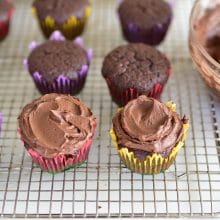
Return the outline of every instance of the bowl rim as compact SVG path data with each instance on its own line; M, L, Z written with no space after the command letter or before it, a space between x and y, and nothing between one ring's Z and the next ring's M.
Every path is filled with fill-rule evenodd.
M196 36L195 32L194 27L193 19L195 15L195 11L198 6L198 5L200 2L200 0L196 0L194 3L194 4L191 10L190 17L190 31L192 35L193 40L196 41L197 47L201 53L201 54L205 56L206 60L207 58L209 62L214 66L220 69L220 63L215 60L206 50L203 45L198 42L200 41L197 41L195 36Z

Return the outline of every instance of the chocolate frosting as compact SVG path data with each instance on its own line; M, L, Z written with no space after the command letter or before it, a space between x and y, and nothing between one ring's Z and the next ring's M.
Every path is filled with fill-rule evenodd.
M126 147L130 149L137 150L141 150L147 152L153 153L157 153L170 152L173 147L179 142L183 134L183 120L181 120L178 114L174 112L170 109L164 104L152 98L143 95L130 102L120 111L114 116L113 121L113 128L117 138L117 141L120 147Z
M215 7L217 8L211 8L206 10L204 14L198 21L194 26L196 32L197 38L202 45L204 46L207 51L216 61L220 63L220 23L219 19L220 15L220 6Z
M48 158L51 158L58 154L70 154L72 155L85 144L88 140L92 138L96 124L96 120L89 108L77 98L69 95L62 95L53 93L42 96L31 103L25 106L19 117L19 125L22 138L27 145L35 149L40 154Z
M51 16L56 22L57 23L61 25L65 23L70 17L71 16L75 16L79 18L82 18L85 14L85 8L90 5L88 0L36 0L33 2L33 6L37 9L38 15L41 20L44 20L47 16Z
M119 9L119 13L121 20L124 25L134 24L143 29L148 29L152 28L155 24L160 24L167 23L167 21L171 19L170 18L172 14L172 12L171 8L169 4L163 0L125 0L120 4Z
M129 88L135 88L143 94L152 89L155 84L159 83L163 85L167 82L169 76L168 72L170 68L170 64L167 58L160 51L153 47L146 45L142 43L130 43L132 44L123 45L118 47L108 54L105 58L103 63L102 74L106 79L111 81L118 90L125 90Z
M47 81L51 81L51 82L61 75L67 76L71 79L78 78L78 74L79 74L81 70L83 65L89 65L89 60L86 52L83 48L69 40L61 41L53 40L49 40L44 43L36 47L30 54L28 58L28 67L29 71L32 75L36 72L39 72L43 77L47 79Z

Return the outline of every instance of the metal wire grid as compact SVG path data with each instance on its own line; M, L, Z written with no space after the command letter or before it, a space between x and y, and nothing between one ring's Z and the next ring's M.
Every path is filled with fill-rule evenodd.
M181 0L176 0L176 14L173 24L165 43L160 49L167 53L174 67L174 72L163 95L163 101L172 100L177 103L178 111L190 117L191 126L185 146L180 152L174 165L165 173L153 176L149 175L144 176L132 173L122 165L108 135L108 131L111 126L111 118L117 107L111 100L105 83L100 74L101 65L104 55L116 46L122 43L119 26L115 14L115 5L113 0L93 0L93 14L84 37L87 45L93 47L95 55L91 69L84 91L80 94L80 98L86 102L98 117L99 124L87 164L76 170L70 170L53 176L45 172L41 172L32 162L25 150L17 134L17 117L22 107L34 98L39 96L27 72L23 69L22 60L28 53L27 46L31 40L43 40L36 23L31 16L29 8L31 2L27 0L16 1L16 12L14 16L10 35L0 46L0 109L3 113L4 118L0 141L0 217L151 217L206 216L220 216L220 169L218 157L220 157L220 141L219 137L220 115L220 107L218 99L210 95L207 89L194 69L188 55L186 43L187 35L187 19L193 1L185 0L183 5Z

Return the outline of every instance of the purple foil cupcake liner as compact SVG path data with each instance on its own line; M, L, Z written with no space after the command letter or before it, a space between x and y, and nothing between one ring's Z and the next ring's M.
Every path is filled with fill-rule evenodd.
M130 42L142 42L151 45L157 45L161 43L164 39L168 30L170 23L172 19L172 15L165 23L159 23L152 28L148 30L143 31L135 24L130 23L127 27L123 27L123 23L122 26L122 31L125 39Z
M40 72L35 72L32 76L36 86L41 93L44 94L51 93L56 92L54 93L71 94L77 94L84 86L89 69L89 66L93 56L93 52L92 49L87 49L87 54L89 62L87 65L83 65L80 71L80 72L77 73L77 77L73 78L68 77L61 73L59 77L58 77L54 80L52 82L45 79ZM54 31L50 37L50 40L64 41L65 37L58 31ZM78 44L82 48L84 44L82 38L78 37L72 42L76 44ZM34 41L29 44L29 49L32 50L39 46L40 44ZM24 66L28 69L28 61L26 58L23 62Z
M65 94L75 94L79 92L83 87L84 86L88 71L88 69L89 69L87 65L84 65L82 68L81 72L78 74L78 78L76 79L71 79L63 75L60 75L57 79L52 82L49 82L43 78L41 74L37 72L34 73L32 77L33 77L35 84L38 89L42 94L53 93L53 92Z

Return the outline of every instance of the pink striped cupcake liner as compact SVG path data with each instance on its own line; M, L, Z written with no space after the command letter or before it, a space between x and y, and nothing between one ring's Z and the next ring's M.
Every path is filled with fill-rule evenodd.
M60 172L73 168L76 168L83 164L83 163L87 161L87 160L92 143L92 137L77 151L73 154L58 154L52 158L47 158L38 153L35 149L27 144L22 138L20 128L18 128L18 133L20 134L20 138L33 161L36 164L41 168L41 170L49 172L54 174ZM96 123L93 128L93 135L96 127Z
M44 157L37 152L36 150L24 143L25 147L32 158L33 162L37 164L42 169L40 170L46 171L51 173L55 173L67 170L71 168L77 168L87 160L90 149L92 143L92 139L90 139L73 155L69 154L69 155L60 154L52 158L48 158Z

